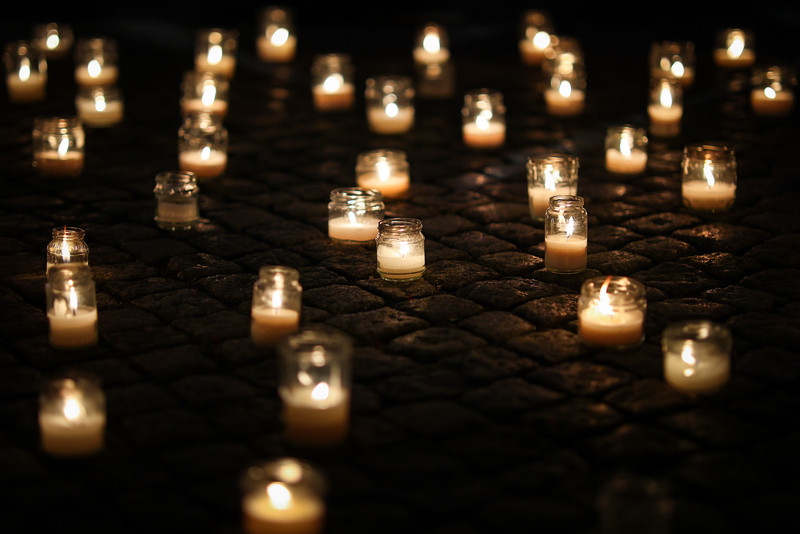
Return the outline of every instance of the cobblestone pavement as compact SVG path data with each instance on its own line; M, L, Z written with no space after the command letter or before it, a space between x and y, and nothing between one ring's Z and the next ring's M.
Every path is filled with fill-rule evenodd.
M120 39L121 84L127 110L123 125L87 131L85 173L77 180L45 181L31 167L32 117L73 111L74 86L69 61L51 64L48 102L35 106L3 105L1 129L0 268L2 310L0 360L0 518L3 532L60 530L67 523L95 532L160 531L239 532L241 473L250 463L292 454L317 464L329 479L327 532L599 532L604 511L631 517L636 510L676 532L766 531L795 518L799 492L800 345L800 181L797 113L785 120L765 120L752 115L745 74L721 71L710 62L710 49L698 48L698 79L687 93L681 136L651 142L647 172L637 179L621 180L604 171L603 141L607 125L629 122L646 125L646 51L637 52L634 69L600 56L588 41L589 91L586 113L575 119L555 119L544 113L540 71L523 67L513 46L501 55L455 56L457 87L453 99L417 99L416 125L409 134L386 137L368 132L361 94L353 111L326 115L312 109L308 66L313 50L307 47L290 67L276 68L259 62L244 30L226 125L230 133L229 165L224 177L201 183L201 223L193 232L169 233L154 224L154 175L177 167L178 91L183 70L191 68L192 33L138 22L106 28ZM251 287L262 264L297 267L304 290L302 323L327 325L350 336L356 343L351 433L346 445L322 452L297 449L283 438L274 351L254 347L249 338ZM353 184L356 154L383 146L407 151L413 183L409 199L387 201L386 215L417 217L424 223L427 269L421 281L394 285L377 277L374 246L336 246L326 236L329 191ZM543 268L543 227L529 217L525 171L526 158L545 151L567 151L580 156L579 190L589 214L589 268L580 275L554 275ZM45 247L55 226L84 227L99 301L99 346L86 350L60 351L49 348L44 307ZM75 462L51 457L40 451L37 406L41 379L68 367L99 375L109 404L104 452ZM675 391L663 380L660 335L669 323L688 318L708 318L728 325L734 334L733 375L721 391L696 398ZM629 275L647 286L646 341L634 350L590 349L577 337L577 293L584 278L611 274ZM680 158L684 143L720 139L731 141L737 149L739 185L734 209L714 217L690 212L680 202ZM508 140L501 149L479 152L461 141L460 106L463 92L482 85L503 91L508 111ZM379 49L363 47L353 56L359 85L370 75L411 71L410 54L381 59ZM616 491L625 482L639 491Z

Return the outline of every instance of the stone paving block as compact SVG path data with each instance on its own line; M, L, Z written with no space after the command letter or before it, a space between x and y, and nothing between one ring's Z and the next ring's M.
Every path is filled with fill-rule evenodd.
M262 266L271 265L281 265L298 269L309 265L308 260L298 253L284 249L272 249L268 251L245 255L235 259L235 262L245 270L252 273L258 273Z
M453 327L434 327L420 329L397 337L388 343L387 350L403 354L415 360L424 362L436 360L454 351L464 351L487 344L484 339L474 336L463 330Z
M683 456L697 449L697 445L692 441L681 437L677 434L664 430L658 427L632 423L621 425L609 434L586 439L578 445L578 449L583 451L600 461L611 461L625 459L629 461L646 458L665 458Z
M587 256L587 267L597 270L604 274L610 274L624 276L628 276L640 271L651 267L653 262L645 256L621 250L615 250L596 253Z
M270 223L252 226L244 230L246 234L273 247L283 248L301 244L308 240L315 240L324 239L326 236L323 232L311 226L295 221L278 221Z
M598 218L601 223L615 225L635 217L641 217L650 213L652 210L645 206L633 204L621 201L617 201L592 207L592 215Z
M555 363L578 358L587 353L587 349L582 343L578 335L565 329L554 328L539 332L532 332L509 339L504 346L527 358L549 363Z
M378 308L384 305L383 299L360 288L341 284L336 284L304 290L303 300L312 306L323 309L334 314L359 312Z
M241 273L239 274L219 275L206 277L199 280L197 285L206 291L214 298L229 305L238 305L242 303L251 303L254 283L256 282L257 276L249 273Z
M543 434L558 439L574 440L580 437L608 431L620 424L623 420L622 414L607 404L582 397L567 398L562 402L553 406L549 405L530 411L520 419L524 423L540 429Z
M147 413L177 406L177 399L164 388L151 383L142 382L142 383L125 384L104 388L107 401L107 408L109 416L115 420L124 420L127 416Z
M519 278L507 278L509 279L477 281L455 292L457 296L475 301L488 308L493 308L499 310L507 310L515 306L534 299L567 293L568 290L553 284L544 283L534 280Z
M234 231L238 232L251 226L261 225L271 223L281 219L270 212L258 208L246 206L239 206L233 209L227 209L213 212L209 214L217 221Z
M477 227L476 223L458 215L452 214L444 214L427 218L423 221L423 234L428 238L438 240L445 236L473 230Z
M129 438L135 446L149 450L154 450L169 446L186 445L205 441L215 436L215 432L206 420L189 410L178 407L129 416L123 421L123 425Z
M468 261L470 257L467 251L447 246L432 240L425 240L425 255L426 267L442 261Z
M223 310L198 317L186 317L175 319L171 324L177 329L189 335L195 340L203 343L214 344L231 338L250 336L250 317L235 312Z
M398 302L394 307L406 313L420 317L432 324L448 324L481 312L483 307L471 301L450 295L441 294L426 297Z
M326 321L326 323L349 334L355 338L368 343L375 343L411 332L427 326L427 322L419 318L414 317L392 308L385 307L374 310L338 315ZM365 323L370 325L369 329L364 328Z
M469 406L487 414L501 414L526 410L553 403L563 398L563 394L532 384L521 378L512 377L507 379L499 380L486 387L471 390L462 396L462 401Z
M690 407L694 404L688 396L675 390L661 379L646 379L627 385L608 394L602 399L609 404L622 411L640 415L655 415L668 413L675 410Z
M135 329L147 326L156 326L161 324L157 316L142 310L130 307L123 307L116 309L104 310L101 315L102 321L98 316L98 331L102 334L130 329Z
M758 347L736 356L735 367L737 373L745 373L759 378L763 378L775 383L790 385L800 377L800 359L795 351L766 346L768 347Z
M772 294L762 291L749 289L740 285L732 285L726 287L711 289L702 293L701 297L707 300L731 306L743 311L767 311L772 309L775 303L775 298Z
M195 248L181 241L171 238L158 238L160 239L141 240L122 243L123 249L138 258L146 264L151 265L159 264L175 256L179 256L191 254L197 252Z
M769 292L783 299L787 298L795 301L800 300L800 288L797 283L800 278L800 269L767 269L751 275L742 280L742 285L752 289Z
M218 476L236 474L251 460L251 455L247 448L238 444L226 442L212 442L192 445L171 450L159 455L160 461L177 473L192 479L201 479Z
M533 226L526 224L515 222L488 223L485 227L487 233L494 235L503 240L517 245L521 249L525 249L543 243L544 239L544 228L543 223L539 226Z
M491 202L493 203L470 207L460 211L463 216L480 224L485 224L518 221L528 216L530 208L527 203L513 202Z
M482 256L478 259L478 263L487 267L503 275L508 276L524 277L530 275L537 270L543 268L544 264L543 260L537 256L515 251L506 251Z
M458 324L458 326L467 330L496 344L501 344L508 339L524 334L534 329L534 326L517 316L511 313L502 311L487 311L462 320Z
M671 235L694 246L700 252L726 252L739 255L744 253L754 246L767 240L772 235L761 230L727 223L718 223L717 222L674 231Z
M162 347L166 347L187 342L189 339L185 334L174 328L162 326L154 326L152 327L144 327L139 329L108 333L100 336L100 341L114 350L123 353L131 354L150 350Z
M502 474L499 481L521 491L528 491L549 488L564 480L577 478L588 472L590 468L589 464L581 457L570 451L559 451L540 457L533 461L517 466Z
M556 328L571 320L577 319L577 296L569 294L563 294L550 296L532 300L525 303L515 309L514 313L521 316L535 325L547 328Z
M433 295L438 292L435 287L423 278L411 282L403 283L397 283L386 281L380 278L369 278L371 279L357 281L357 286L377 295L390 302L418 299Z
M29 252L21 252L3 256L0 262L0 275L3 279L7 279L15 275L22 274L27 274L33 272L44 272L45 268L45 260L43 254L36 254Z
M800 325L796 319L783 317L775 314L760 312L749 312L734 316L726 322L735 335L748 339L763 345L775 345L782 348L795 349L800 341Z
M168 322L178 318L189 317L200 317L225 310L226 306L221 302L209 296L194 288L187 288L158 293L141 297L131 301L132 305L152 313L163 321Z
M178 289L187 288L186 284L172 279L160 277L155 277L142 280L110 280L104 286L104 290L109 292L118 299L126 302L137 298L156 293L170 291Z
M209 254L201 253L176 256L170 258L167 264L167 274L175 276L181 281L190 283L194 283L203 277L224 274L234 274L243 271L237 264Z
M724 284L706 275L702 271L690 266L674 262L667 262L636 274L635 278L647 286L651 286L663 291L673 297L688 297L713 288L720 287Z
M695 249L689 244L670 237L662 236L655 236L626 244L621 250L645 256L658 263L671 261L675 261L685 256L689 256L695 254Z
M9 340L15 338L23 338L32 337L47 332L48 326L48 321L44 309L44 302L40 308L35 307L23 302L12 303L15 314L9 314L4 321L0 322L0 335L4 339Z
M442 237L441 242L445 245L467 252L471 257L476 258L484 255L515 250L515 245L488 234L478 231L469 231L457 235Z
M746 421L717 409L704 407L694 409L663 417L659 421L669 428L691 437L693 440L706 442L715 447L724 447L736 444L750 443L764 436L764 428L760 425Z
M768 491L775 485L775 474L766 468L762 459L742 452L697 452L687 456L675 466L674 473L678 480L684 480L702 491L713 486L722 498L730 498L742 492L751 495L764 491Z
M188 241L195 249L211 255L218 256L227 259L234 259L244 255L255 253L266 250L266 245L248 236L230 233L223 234L202 234L191 237Z
M497 379L517 374L535 367L534 363L528 359L520 357L511 351L491 346L482 346L460 353L464 355L459 357L450 356L440 359L436 364L443 368L452 368L462 375L477 383L490 383Z
M464 377L453 370L447 369L431 368L424 366L412 366L399 371L387 377L378 379L370 384L370 388L382 398L387 399L388 403L420 401L439 398L456 398L467 390L468 384Z
M622 247L631 241L635 241L644 238L640 234L622 227L609 225L597 226L590 225L588 238L590 243L598 244L610 249L617 249Z
M657 302L650 303L647 310L648 316L651 319L658 316L659 322L667 323L693 319L704 319L719 322L723 322L729 317L736 313L736 309L728 305L712 302L703 299L688 297L690 298L672 299L667 299Z
M433 438L452 435L482 428L488 421L476 412L469 410L450 400L431 400L404 404L388 408L383 413L386 418L411 433L426 437Z
M662 212L641 217L623 222L622 225L632 231L647 236L662 236L683 229L695 226L703 222L698 218L684 213Z
M138 368L160 381L177 379L185 375L210 373L218 369L214 361L205 356L201 348L193 344L157 350L131 356L130 361Z
M687 256L677 261L687 264L697 268L716 278L732 283L739 281L746 276L760 270L761 266L756 260L747 257L737 256L732 254L723 252L719 252L693 256Z
M446 260L427 265L424 275L424 279L440 290L447 291L452 291L465 286L473 282L495 278L498 273L488 268L479 266L467 261L454 261Z
M568 393L584 395L594 395L606 393L632 382L633 376L628 372L588 361L579 360L564 362L551 366L534 369L526 374L526 378L552 389Z

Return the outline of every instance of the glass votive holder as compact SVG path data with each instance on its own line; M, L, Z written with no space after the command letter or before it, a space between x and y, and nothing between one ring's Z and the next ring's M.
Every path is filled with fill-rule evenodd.
M415 64L441 64L446 63L450 60L449 39L447 31L443 26L434 22L428 22L417 31L413 51L413 57Z
M381 192L375 189L364 189L359 187L335 188L330 195L330 201L328 205L328 235L333 241L345 244L353 244L374 243L378 232L378 225L384 215L384 205Z
M673 137L680 134L683 111L683 89L678 80L673 77L651 79L648 109L649 125L649 132L656 137Z
M407 132L413 126L415 117L414 96L414 88L410 77L404 76L380 76L366 79L365 97L367 120L371 131L380 134L398 134Z
M214 114L224 119L227 115L229 104L229 81L223 75L209 72L186 71L181 86L182 95L180 101L181 109L184 116L194 113L203 113Z
M256 345L264 347L274 347L284 338L298 331L302 300L302 287L299 281L299 272L294 268L282 266L263 266L259 271L259 276L254 285L251 309L251 339Z
M290 62L294 59L296 52L297 40L291 11L285 7L279 6L271 6L262 10L260 14L260 25L256 45L258 56L262 61L280 63Z
M38 24L34 25L32 33L32 44L41 51L44 52L47 59L57 60L62 59L67 56L73 45L74 39L74 35L70 24L51 22L44 24Z
M42 448L45 452L56 456L71 457L91 455L103 450L106 421L106 399L99 382L95 377L87 375L69 374L46 380L42 387L39 398L39 411L38 415Z
M541 65L545 57L546 51L555 44L554 28L551 20L547 13L536 10L527 10L523 15L521 22L519 46L519 50L521 58L524 64L528 66L537 66Z
M546 78L550 78L555 74L560 74L564 76L571 76L574 71L580 71L585 78L585 62L583 49L580 40L574 37L568 36L553 36L551 46L545 49L545 56L542 65L542 71Z
M50 345L55 348L64 349L76 349L92 346L97 343L97 326L98 316L96 302L95 284L88 264L70 262L54 265L47 271L47 282L45 286Z
M339 111L351 109L355 102L354 69L351 63L350 56L346 54L327 54L316 56L311 66L312 86L312 95L315 108L320 111Z
M584 271L587 263L588 225L587 220L587 213L584 207L584 200L581 196L569 195L559 195L551 197L545 215L545 267L548 271L559 274L572 274Z
M496 148L505 144L506 126L505 120L506 112L502 93L496 90L483 88L469 91L465 95L462 110L462 132L464 143L473 148Z
M6 83L9 101L13 103L29 103L43 101L46 97L47 73L47 63L44 53L26 41L18 41L6 45L4 51L4 61L6 69Z
M326 503L327 481L318 469L305 462L289 457L284 457L266 462L252 465L245 471L241 478L243 523L243 531L247 534L321 534L324 530L326 511Z
M221 75L228 79L232 79L235 73L236 65L236 55L238 43L238 31L231 29L212 28L208 29L201 29L196 32L195 51L195 70L199 72L210 72Z
M737 174L735 154L734 148L723 144L698 144L689 144L684 147L682 163L682 198L685 206L698 211L719 212L728 210L734 204L737 186Z
M186 116L183 125L179 128L178 137L179 165L180 170L193 172L198 180L216 178L224 173L227 165L228 131L222 124L221 118L215 114L199 113Z
M85 133L82 123L77 117L36 117L34 121L34 126L32 135L33 145L33 165L43 177L77 177L82 173L84 165Z
M673 77L679 80L683 87L687 88L693 84L695 75L695 66L696 60L694 43L690 41L661 41L652 44L649 58L651 78L660 78Z
M391 218L380 221L376 238L377 254L377 270L382 279L393 282L403 282L415 280L421 278L425 270L425 258L424 237L422 233L422 223L419 219L411 218Z
M549 153L530 157L526 165L527 171L528 190L530 214L533 219L540 221L544 219L545 213L549 206L551 197L559 195L577 195L579 160L576 155Z
M79 118L85 126L100 128L109 127L120 123L124 116L124 102L119 88L115 86L95 86L93 87L81 87L76 97L75 103Z
M773 65L767 67L755 69L752 79L752 85L750 101L753 112L758 115L768 117L784 117L790 115L794 106L794 88L797 84L797 80L792 69L786 66L778 65Z
M375 189L381 192L382 196L386 198L401 198L407 195L410 185L409 165L405 151L390 149L375 149L358 154L355 170L356 178L356 184L363 189Z
M752 31L735 28L729 28L717 32L715 40L715 47L713 53L713 58L716 65L725 68L750 68L755 62L756 56L754 48L754 37Z
M645 171L648 158L647 150L648 146L648 140L645 129L631 125L614 125L607 129L605 141L605 166L610 173L621 175L636 175Z
M52 239L48 244L46 251L46 269L48 273L52 266L63 264L73 263L88 264L88 260L89 248L85 241L85 231L81 228L64 226L52 229Z
M190 229L199 221L199 210L198 205L199 189L195 174L188 171L165 171L157 174L155 178L154 194L156 201L156 211L154 219L160 228L168 230L185 230Z
M286 437L295 444L312 447L326 447L342 443L348 436L352 366L352 341L343 334L318 328L305 328L280 342L278 347L279 359L279 392L283 407L283 419Z
M453 64L449 62L440 64L436 63L420 64L415 64L415 71L417 83L416 90L417 95L422 98L435 99L447 99L452 97L455 92L455 68Z
M579 336L586 344L609 348L624 348L639 345L644 339L643 326L646 308L645 287L639 281L623 276L609 276L587 279L582 284L578 302Z
M730 376L732 341L731 331L724 325L705 320L691 320L668 325L662 333L663 371L666 382L676 389L685 393L698 394L714 392L726 383Z
M79 39L75 49L75 80L79 86L111 86L117 83L119 75L117 42L113 39L102 37Z
M585 110L586 90L586 79L583 71L576 66L571 72L556 72L551 75L547 86L544 91L544 98L548 114L559 117L570 117L580 115Z

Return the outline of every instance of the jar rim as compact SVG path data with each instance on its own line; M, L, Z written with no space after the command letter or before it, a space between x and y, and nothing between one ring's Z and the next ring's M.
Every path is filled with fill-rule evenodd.
M52 229L52 237L55 238L82 239L85 237L85 229L77 227L63 226L65 227L57 227Z
M695 160L733 160L735 157L735 151L734 147L723 142L708 142L706 143L694 143L686 145L683 152L684 158Z
M664 330L662 336L663 340L676 339L678 338L688 340L699 342L707 341L713 339L720 339L730 343L732 342L732 334L730 329L724 324L704 319L698 320L687 320L669 324Z
M415 232L419 231L423 228L423 224L421 220L414 218L395 217L381 220L378 224L379 232L388 230L392 232Z
M601 291L607 280L606 290L608 294L628 294L635 300L644 299L646 294L646 288L642 283L635 279L629 277L617 275L609 275L589 278L582 283L581 292L581 296L592 296Z

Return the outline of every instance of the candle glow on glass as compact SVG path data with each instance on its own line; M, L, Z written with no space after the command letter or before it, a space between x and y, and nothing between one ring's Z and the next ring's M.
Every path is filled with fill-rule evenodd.
M584 281L578 303L579 335L584 342L594 345L610 347L628 347L639 344L643 339L643 326L646 302L644 297L645 291L643 285L630 279L610 275L603 279L602 285L598 288L599 278ZM614 293L610 291L614 284Z

